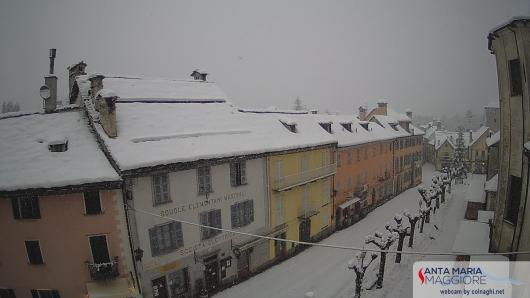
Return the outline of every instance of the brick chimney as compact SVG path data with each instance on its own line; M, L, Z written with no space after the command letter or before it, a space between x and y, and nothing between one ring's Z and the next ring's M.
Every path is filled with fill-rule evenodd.
M100 118L99 116L100 123L107 135L111 138L117 137L116 111L116 106L115 104L118 97L113 91L102 89L98 91L95 97L95 109L99 112Z
M361 106L360 105L358 109L359 111L358 115L359 119L359 120L364 121L366 117L366 113L367 111L365 107Z
M379 112L377 113L380 115L388 116L387 115L387 107L388 103L384 100L379 100L377 103Z
M91 83L90 92L90 96L94 99L95 99L98 92L103 89L103 79L105 78L103 75L99 74L91 74L88 79Z
M68 67L67 69L69 73L69 90L68 88L69 93L69 97L71 100L72 96L72 90L76 77L80 75L86 75L86 74L85 70L87 65L83 62L85 61L81 61L77 63Z
M44 105L45 113L50 113L55 111L57 104L57 77L53 75L47 75L49 76L45 76L45 84L49 89L50 98L46 99Z

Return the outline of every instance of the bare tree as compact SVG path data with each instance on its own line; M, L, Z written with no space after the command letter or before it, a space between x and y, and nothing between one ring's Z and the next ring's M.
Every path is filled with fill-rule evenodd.
M415 214L413 215L407 210L406 209L403 213L405 217L407 217L409 221L410 227L408 247L413 247L414 238L415 228L417 222L420 218L420 216L419 214Z
M366 270L377 257L377 253L371 253L369 258L365 264L367 252L365 251L361 251L356 255L354 259L350 260L348 263L348 269L353 270L356 276L355 279L355 293L354 298L360 298L362 290L362 284Z
M395 239L394 235L390 233L384 236L380 232L376 231L373 236L371 235L367 236L365 242L367 244L371 243L378 247L381 251L380 254L380 258L379 271L377 275L378 278L376 284L376 288L382 288L383 284L384 272L384 267L385 269L387 251L393 243L394 243Z
M402 223L403 219L401 215L397 214L393 218L397 226L393 226L389 223L386 224L385 227L388 231L392 233L392 232L397 234L398 236L398 244L397 249L398 251L402 251L405 237L409 235L409 232L408 227L404 227ZM397 253L395 259L395 263L400 263L401 259L401 253Z

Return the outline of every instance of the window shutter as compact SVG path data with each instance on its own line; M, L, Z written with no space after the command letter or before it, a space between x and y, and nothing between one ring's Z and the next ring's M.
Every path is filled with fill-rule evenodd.
M208 165L206 168L205 166L206 172L206 178L205 176L206 184L206 192L212 192L211 179L210 168Z
M231 186L237 186L236 176L236 163L230 163L230 176Z
M32 197L31 200L33 211L33 218L41 218L39 202L38 197L34 196L36 197Z
M182 226L180 222L177 222L175 228L175 232L177 237L176 238L177 248L183 246L183 237Z
M200 213L200 223L203 225L208 225L209 227L208 218L208 213L206 212L202 212L204 213ZM209 229L205 227L201 227L201 239L207 239L209 234Z
M254 221L254 215L253 200L249 200L248 202L249 208L249 223L250 223Z
M240 164L241 185L242 184L247 184L246 171L246 162L244 161L243 160Z
M231 204L231 218L232 228L238 228L239 226L238 214L237 209L237 204L233 204L232 206Z
M15 219L20 219L21 217L20 215L19 200L18 198L12 198L11 200L12 204L13 214Z
M149 229L150 242L152 255L153 256L155 256L159 254L160 252L158 240L157 235L157 227L156 227Z
M214 216L215 220L215 227L220 228L222 227L221 216L221 209L217 209L214 211L215 217ZM219 230L218 232L220 232Z

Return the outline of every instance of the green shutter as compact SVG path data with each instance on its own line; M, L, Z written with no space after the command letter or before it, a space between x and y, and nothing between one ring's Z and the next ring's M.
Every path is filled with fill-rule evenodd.
M150 243L152 255L153 256L159 255L160 251L157 235L157 227L155 227L150 229L149 230Z

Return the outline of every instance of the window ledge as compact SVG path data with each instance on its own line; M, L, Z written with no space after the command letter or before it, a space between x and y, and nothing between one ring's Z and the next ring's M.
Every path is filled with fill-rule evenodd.
M84 216L92 217L90 216L93 216L104 215L105 213L106 212L102 211L98 213L86 213L85 211Z
M153 203L153 207L155 207L164 205L174 202L171 200L168 201L156 203Z

